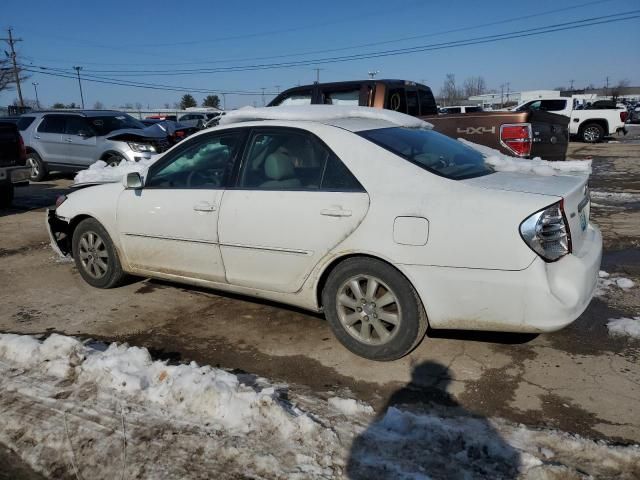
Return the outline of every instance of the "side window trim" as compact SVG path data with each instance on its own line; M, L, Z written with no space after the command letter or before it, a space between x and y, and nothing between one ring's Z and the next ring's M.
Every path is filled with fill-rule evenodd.
M64 135L66 130L66 125L67 115L43 115L42 119L36 128L37 133L51 133L55 135ZM48 118L61 118L64 122L64 126L62 130L62 132L45 132L41 130L40 129Z
M150 166L145 179L145 184L160 170L164 169L167 166L180 158L184 152L213 138L229 135L236 133L240 134L240 146L235 156L231 160L233 166L223 181L223 184L214 190L227 189L232 184L234 172L238 164L238 160L243 153L247 139L248 129L244 128L235 128L226 130L204 134L190 140L193 141L183 141L169 156L165 155L160 161L154 163ZM155 189L166 189L166 188L147 186L144 188Z

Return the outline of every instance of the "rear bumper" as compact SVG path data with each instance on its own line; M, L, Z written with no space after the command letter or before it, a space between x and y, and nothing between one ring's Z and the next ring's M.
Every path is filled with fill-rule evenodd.
M514 332L545 332L559 330L576 320L589 305L596 287L602 252L602 237L597 227L589 226L580 252L575 252L554 263L546 263L538 256L527 269L519 271L508 271L402 265L402 269L412 282L423 302L432 328L479 330Z
M30 168L25 166L15 166L11 167L0 167L0 182L8 181L13 184L28 184L29 179L30 175Z

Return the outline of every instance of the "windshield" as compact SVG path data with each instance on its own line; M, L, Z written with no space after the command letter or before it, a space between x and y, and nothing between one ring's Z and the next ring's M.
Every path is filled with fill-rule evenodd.
M431 130L413 129L398 127L361 131L359 135L411 162L435 174L451 179L458 180L486 175L495 172L492 168L485 164L483 156L476 151L453 139Z
M141 129L146 128L144 124L129 115L123 113L115 116L107 116L89 117L88 119L91 125L96 132L98 136L102 136L108 134L113 131L123 129Z

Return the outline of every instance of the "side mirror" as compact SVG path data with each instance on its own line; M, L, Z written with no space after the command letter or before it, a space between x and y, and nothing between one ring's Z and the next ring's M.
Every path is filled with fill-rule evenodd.
M137 172L130 172L125 175L122 179L123 186L127 189L140 189L143 185L141 175Z

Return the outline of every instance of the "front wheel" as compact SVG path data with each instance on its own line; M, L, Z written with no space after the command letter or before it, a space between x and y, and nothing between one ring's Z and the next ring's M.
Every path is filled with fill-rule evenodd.
M604 137L605 132L602 126L598 124L592 123L584 126L582 130L581 136L583 141L589 143L597 143L601 141Z
M72 251L75 264L84 280L94 287L107 289L118 286L126 276L122 269L115 246L103 226L93 218L82 220L74 231L72 241Z
M398 359L410 352L422 339L426 333L427 319L425 311L416 291L408 280L395 268L381 261L370 258L351 258L342 262L331 272L322 293L323 304L325 313L332 330L340 342L348 349L358 355L372 360L387 361Z

